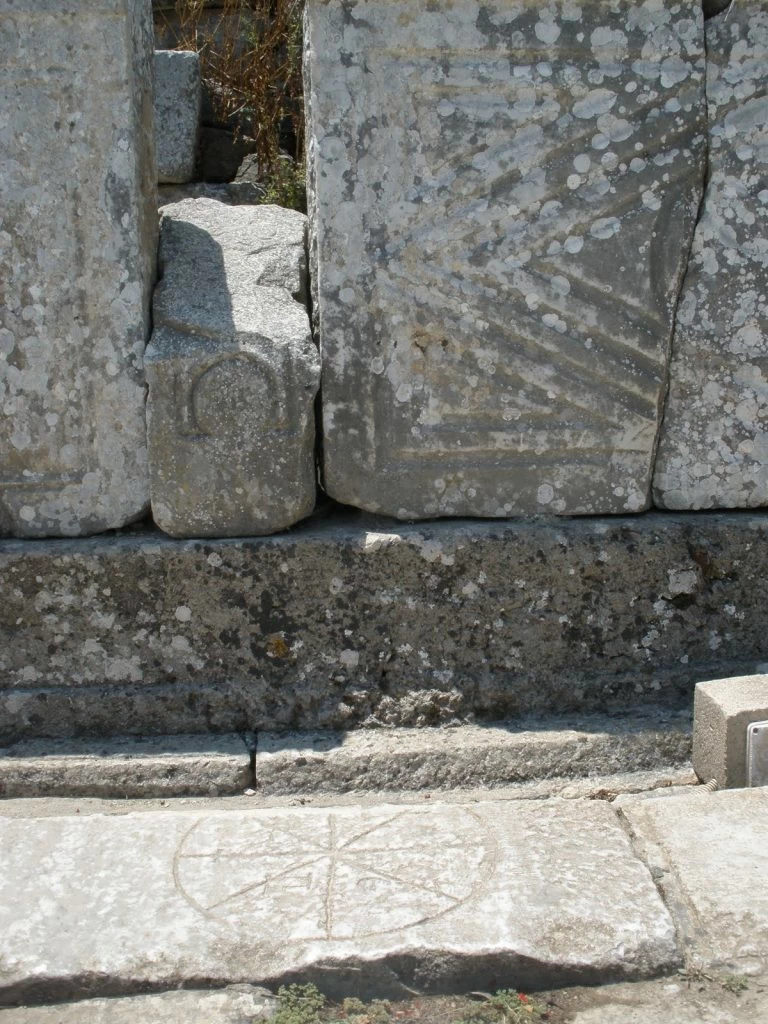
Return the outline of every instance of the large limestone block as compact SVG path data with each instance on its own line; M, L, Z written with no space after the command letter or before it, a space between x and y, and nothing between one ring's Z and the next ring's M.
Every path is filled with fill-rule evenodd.
M664 389L673 311L700 197L703 168L703 24L700 0L585 0L494 0L419 4L411 0L362 0L354 5L308 0L309 143L323 371L325 484L340 501L406 518L445 515L505 516L516 513L611 513L644 509L649 503L651 463Z
M709 967L746 974L763 970L768 956L768 886L764 883L768 874L768 786L753 789L731 790L710 794L702 791L686 796L640 800L627 795L617 798L635 838L636 847L649 863L667 904L678 919L680 930L685 932L689 961L705 970Z
M405 997L417 990L598 981L652 975L679 962L673 924L646 867L636 856L611 806L604 802L549 800L466 804L372 805L258 810L160 809L142 813L0 818L0 1004L103 986L108 991L182 986L200 978L211 984L312 979L328 994L367 993Z
M305 216L276 207L233 207L209 199L191 199L163 208L159 267L163 276L154 296L154 333L145 359L149 384L148 415L152 509L156 524L173 536L237 536L266 534L285 528L310 513L315 504L314 401L319 381L319 359L303 300L306 290Z
M738 3L707 23L708 59L707 84L710 148L710 176L679 308L673 346L669 395L654 478L655 503L664 508L687 509L753 507L768 504L768 169L768 1Z
M154 55L155 63L155 122L158 181L162 183L186 183L194 178L196 156L202 101L202 89L199 54L191 51L157 50Z
M4 0L0 5L0 390L0 532L32 537L86 534L120 526L143 513L149 503L142 356L149 328L148 314L156 241L155 163L152 124L152 24L150 0Z

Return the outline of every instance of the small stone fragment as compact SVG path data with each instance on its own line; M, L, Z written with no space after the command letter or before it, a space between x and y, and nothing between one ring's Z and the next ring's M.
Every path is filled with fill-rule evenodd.
M155 126L158 181L162 183L186 183L194 178L202 98L199 54L191 51L155 50Z
M233 207L208 199L192 199L163 208L160 254L161 280L154 297L154 332L147 352L148 422L152 508L156 524L173 536L241 536L267 534L283 529L310 513L315 503L314 434L314 400L319 382L319 360L303 301L306 294L305 217L297 212L269 206Z
M768 504L768 193L768 99L765 94L768 71L768 2L739 2L708 22L707 100L709 115L709 180L678 309L670 371L670 386L654 477L654 500L658 506L669 509L747 508Z

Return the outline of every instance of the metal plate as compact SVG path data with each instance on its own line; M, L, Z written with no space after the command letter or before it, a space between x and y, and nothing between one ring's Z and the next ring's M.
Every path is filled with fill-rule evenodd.
M768 721L752 722L748 727L747 734L747 787L768 786Z

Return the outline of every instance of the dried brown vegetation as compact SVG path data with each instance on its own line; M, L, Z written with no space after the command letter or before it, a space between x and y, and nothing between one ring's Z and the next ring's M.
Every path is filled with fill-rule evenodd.
M196 50L200 55L202 75L218 118L229 122L237 133L246 134L255 140L259 166L265 180L285 178L285 162L280 160L280 151L288 139L299 168L303 162L302 22L304 0L221 0L214 6L210 0L176 0L171 13L178 48Z

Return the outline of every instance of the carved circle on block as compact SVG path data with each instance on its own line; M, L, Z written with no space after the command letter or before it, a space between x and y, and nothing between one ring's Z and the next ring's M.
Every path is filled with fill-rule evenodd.
M235 422L244 433L269 430L278 426L277 380L273 370L263 362L245 354L235 354L218 360L203 371L193 383L190 398L194 421L200 433L213 437L221 435L221 421Z
M283 815L256 815L235 832L223 827L219 815L198 818L182 837L173 864L174 883L181 897L203 916L236 930L269 928L274 944L320 940L352 940L394 932L442 917L478 896L486 888L497 861L496 840L483 818L466 808L455 813L449 833L437 819L420 811L390 809L363 814L359 820L337 814L319 815L310 823Z

